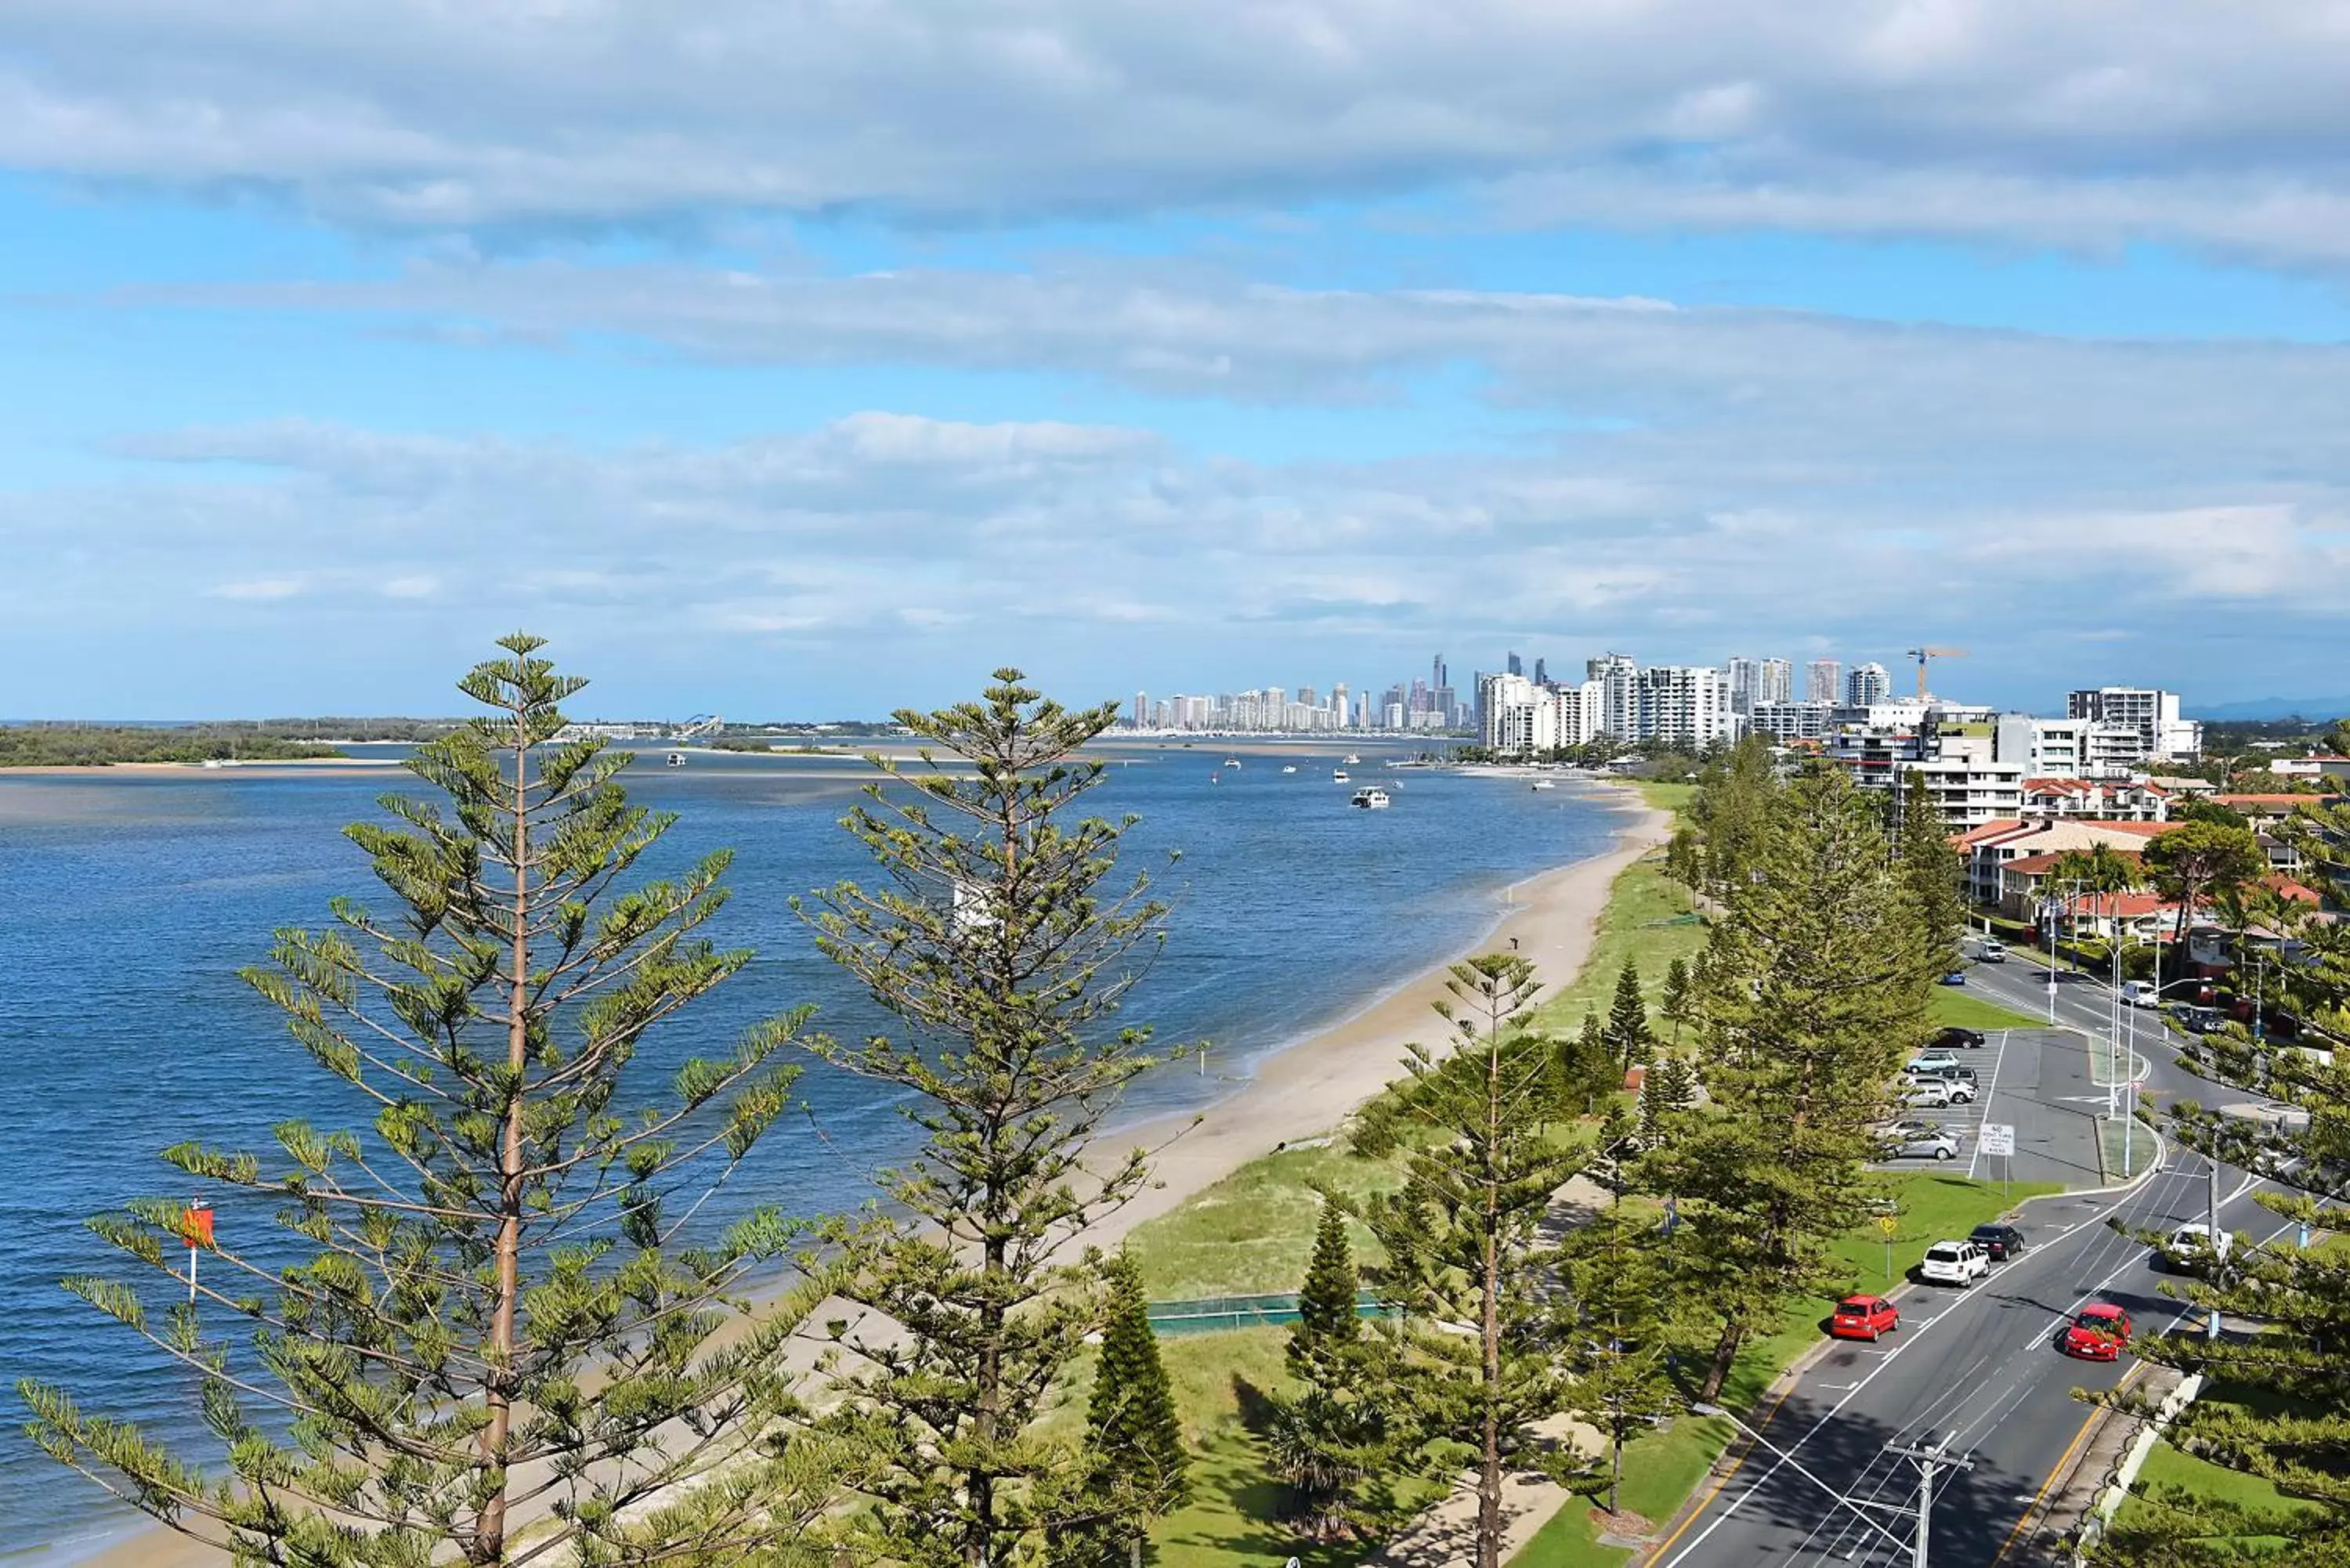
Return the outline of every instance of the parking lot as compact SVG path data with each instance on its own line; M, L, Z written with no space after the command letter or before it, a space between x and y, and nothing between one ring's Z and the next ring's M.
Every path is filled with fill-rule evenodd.
M1990 1030L1984 1046L1950 1053L1977 1074L1977 1098L1972 1104L1904 1112L1905 1116L1937 1124L1957 1136L1960 1145L1956 1159L1937 1168L1960 1169L1979 1179L2055 1183L2076 1189L2107 1185L2099 1153L2097 1122L2106 1110L2106 1094L2092 1074L2088 1043L2083 1035L2060 1029ZM1980 1154L1980 1128L1985 1121L2013 1126L2017 1150L2011 1160ZM1912 1169L1938 1163L1916 1158L1882 1163L1882 1169Z

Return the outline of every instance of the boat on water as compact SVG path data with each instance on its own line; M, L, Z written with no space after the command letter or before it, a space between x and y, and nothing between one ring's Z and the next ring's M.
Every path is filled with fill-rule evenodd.
M1286 764L1280 771L1284 774L1295 774L1298 770L1295 764Z
M1349 774L1343 769L1334 769L1332 776L1334 782L1344 784L1349 781Z
M1210 783L1213 784L1221 784L1221 773L1211 773Z
M685 766L687 759L684 753L677 751L668 753L665 761L666 765L672 768Z
M1357 790L1351 800L1351 805L1357 808L1374 810L1388 808L1391 805L1390 797L1384 789L1374 785Z
M1360 763L1360 757L1356 754L1347 754L1343 761L1348 765L1355 765Z
M1555 781L1547 779L1538 779L1533 782L1531 788L1536 791L1551 790L1555 788Z
M1243 765L1239 759L1227 758L1223 764L1226 769L1239 769Z

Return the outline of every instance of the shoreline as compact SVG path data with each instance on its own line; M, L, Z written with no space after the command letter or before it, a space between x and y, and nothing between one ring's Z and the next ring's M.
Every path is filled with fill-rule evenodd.
M1666 842L1673 814L1648 805L1629 784L1593 780L1618 800L1624 819L1606 851L1520 878L1503 888L1504 904L1480 937L1354 1011L1261 1054L1247 1080L1198 1112L1165 1113L1107 1129L1102 1142L1159 1148L1150 1186L1122 1209L1074 1239L1075 1245L1111 1246L1145 1222L1167 1214L1252 1161L1332 1129L1402 1073L1406 1044L1433 1039L1431 1009L1451 964L1513 940L1520 955L1533 961L1548 994L1573 981L1589 958L1600 919L1619 873ZM70 1563L76 1568L214 1568L226 1559L153 1524L127 1519L123 1532L92 1539L85 1548L57 1542L43 1564Z

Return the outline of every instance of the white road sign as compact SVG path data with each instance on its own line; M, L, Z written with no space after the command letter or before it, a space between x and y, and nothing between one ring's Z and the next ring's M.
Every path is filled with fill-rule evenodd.
M1981 1125L1979 1135L1979 1152L1985 1155L2012 1157L2015 1150L2015 1130L2012 1124L1993 1124L1986 1123Z

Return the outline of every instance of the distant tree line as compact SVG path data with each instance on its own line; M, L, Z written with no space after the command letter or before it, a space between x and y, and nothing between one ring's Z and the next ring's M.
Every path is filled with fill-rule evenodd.
M47 766L99 767L121 763L196 763L210 760L276 761L340 756L334 747L291 740L253 730L210 726L183 728L109 727L39 724L0 728L0 768Z

